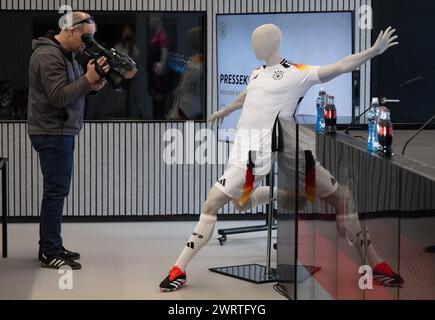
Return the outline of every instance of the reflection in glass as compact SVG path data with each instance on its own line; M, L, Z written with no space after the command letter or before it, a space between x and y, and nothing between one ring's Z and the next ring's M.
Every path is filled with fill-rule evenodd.
M403 264L399 266L399 260L403 260L403 248L399 247L400 228L398 215L400 192L410 188L398 189L401 171L384 159L374 157L366 151L366 145L340 133L334 136L315 133L315 117L312 123L298 126L293 118L280 117L283 145L278 155L278 269L284 287L291 298L306 299L397 299L400 291L410 285L410 277L404 273ZM372 273L373 287L367 282L362 281L361 266ZM295 152L298 144L300 152ZM298 187L297 198L295 191Z
M168 37L160 15L153 15L149 21L149 26L151 33L150 42L148 48L148 55L147 70L148 76L149 92L152 98L153 119L158 120L163 119L163 117L166 112L168 95L170 90L169 83L169 76L167 68L168 49L169 43Z
M204 106L204 89L202 85L204 82L204 56L202 51L203 47L203 32L201 27L197 27L190 30L188 36L188 44L191 51L189 59L177 54L171 56L171 68L182 74L180 81L176 89L172 108L165 118L169 120L199 120L203 118Z
M119 42L115 44L114 49L121 53L127 54L129 56L136 62L140 60L140 51L137 45L133 28L130 24L128 24L122 27L121 38ZM135 118L140 117L140 113L138 101L139 98L137 90L137 83L138 81L136 77L133 78L125 81L124 85L123 100L125 100L120 103L125 106L126 112L126 116Z
M138 71L134 78L124 81L122 91L116 91L109 85L97 93L89 95L86 100L85 120L114 120L164 120L168 121L185 120L205 120L204 34L205 12L165 12L157 13L124 11L126 12L89 12L94 18L97 25L95 40L107 49L113 48L119 52L128 54L137 64ZM0 56L0 120L26 120L28 67L32 39L45 35L48 31L53 30L57 33L59 16L56 12L42 12L2 11L0 15L0 27L11 32L0 32L0 42L9 44L2 49ZM88 61L86 55L80 53L75 57L85 69Z

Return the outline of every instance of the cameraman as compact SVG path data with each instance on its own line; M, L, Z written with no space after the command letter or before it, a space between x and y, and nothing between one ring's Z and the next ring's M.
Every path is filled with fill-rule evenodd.
M38 152L43 176L43 197L41 205L40 220L39 258L42 267L57 269L66 265L74 269L81 269L81 265L75 261L80 258L79 253L69 251L63 247L61 235L61 226L64 201L69 194L72 171L73 157L76 136L82 127L85 104L85 96L92 91L97 91L103 88L106 83L106 79L101 79L92 60L87 64L87 72L83 75L83 70L75 58L76 54L82 51L85 46L81 38L82 34L87 33L93 35L96 31L96 25L93 19L89 14L82 12L74 12L65 16L65 21L73 21L68 24L64 23L62 29L58 34L39 38L32 43L33 52L30 59L29 72L28 125L28 132L33 147ZM106 58L102 57L97 61L105 73L109 72L109 67L106 63Z

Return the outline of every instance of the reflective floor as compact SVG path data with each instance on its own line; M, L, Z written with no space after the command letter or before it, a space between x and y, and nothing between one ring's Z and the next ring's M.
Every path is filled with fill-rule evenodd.
M273 283L259 285L210 272L207 268L255 263L265 264L266 250L266 232L261 232L229 236L225 246L219 246L217 228L223 228L262 224L264 221L225 221L218 223L212 240L192 261L187 270L188 280L186 287L172 293L160 293L158 286L172 265L194 227L194 222L101 223L64 223L62 231L66 247L81 251L83 270L73 272L73 290L60 290L58 283L62 275L55 270L40 268L36 257L37 251L36 244L38 224L9 224L9 258L0 260L0 299L168 299L255 300L277 300L286 299L273 290Z

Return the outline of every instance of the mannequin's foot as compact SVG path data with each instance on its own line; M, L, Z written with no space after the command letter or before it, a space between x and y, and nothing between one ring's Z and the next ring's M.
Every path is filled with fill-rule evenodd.
M175 266L170 270L170 271L168 276L160 283L160 291L165 292L169 292L174 291L180 288L185 285L186 281L186 273L182 271L179 267Z
M385 262L383 262L376 265L373 269L373 274L374 282L375 284L387 287L401 287L404 283L404 281L402 277L394 272L390 266Z

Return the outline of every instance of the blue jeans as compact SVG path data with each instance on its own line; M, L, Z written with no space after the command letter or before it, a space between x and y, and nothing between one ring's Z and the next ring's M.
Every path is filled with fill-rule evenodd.
M61 227L64 202L69 193L72 173L73 155L75 143L75 136L67 136L32 135L30 139L34 148L39 153L40 165L43 176L43 197L41 205L40 218L40 236L39 247L40 253L50 256L56 255L62 252L62 248Z

